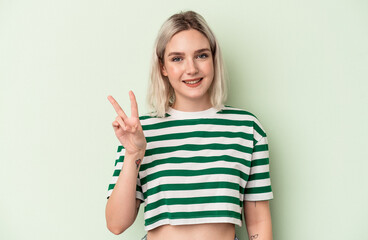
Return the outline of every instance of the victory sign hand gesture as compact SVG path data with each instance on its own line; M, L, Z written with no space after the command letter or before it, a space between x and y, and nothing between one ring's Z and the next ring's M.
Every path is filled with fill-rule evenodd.
M130 100L131 104L131 116L132 117L128 118L123 110L120 106L112 96L108 96L108 99L113 106L115 110L118 115L112 123L113 128L116 136L122 145L128 153L136 153L141 152L146 150L146 146L147 144L139 118L138 112L138 108L135 96L133 92L129 91Z

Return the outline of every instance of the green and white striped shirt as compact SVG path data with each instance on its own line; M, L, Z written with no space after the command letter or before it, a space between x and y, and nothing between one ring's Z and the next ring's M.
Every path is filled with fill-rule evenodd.
M242 215L243 201L252 201L269 200L273 198L269 170L269 156L267 138L266 134L257 118L252 114L246 111L224 105L220 110L213 108L204 111L194 112L183 112L170 108L164 118L141 116L140 119L147 142L147 148L137 177L136 197L144 202L145 231L167 224L176 225L225 222L242 226ZM112 181L108 188L108 199L112 192L123 165L125 149L119 145Z

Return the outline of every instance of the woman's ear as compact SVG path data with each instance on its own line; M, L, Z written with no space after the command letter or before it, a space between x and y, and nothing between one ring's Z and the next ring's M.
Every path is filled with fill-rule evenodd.
M162 75L167 77L168 76L166 68L163 64L160 63L160 66Z

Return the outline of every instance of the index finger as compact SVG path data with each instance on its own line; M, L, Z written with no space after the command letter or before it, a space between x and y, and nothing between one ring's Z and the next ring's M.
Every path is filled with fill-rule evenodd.
M117 114L125 120L127 117L125 113L115 99L110 95L109 94L108 99L113 106Z

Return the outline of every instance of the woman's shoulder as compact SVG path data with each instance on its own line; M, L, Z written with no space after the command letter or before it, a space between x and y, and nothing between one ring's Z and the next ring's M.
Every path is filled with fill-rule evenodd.
M224 118L238 120L243 121L249 126L253 128L258 133L262 136L266 136L265 131L257 116L253 113L247 110L227 105L226 105L217 113L222 114L224 114Z
M153 112L149 112L147 113L139 116L139 119L142 126L149 125L155 125L159 123L167 121L167 118L170 116L167 114L166 113L165 117L161 117L157 116L158 115Z
M159 119L162 117L158 117L156 112L149 112L147 113L143 114L145 115L140 115L139 118L140 120L153 119ZM165 117L166 117L170 116L166 113Z
M243 116L247 118L251 118L258 119L255 114L247 110L228 105L224 105L218 113L219 114L230 114Z

